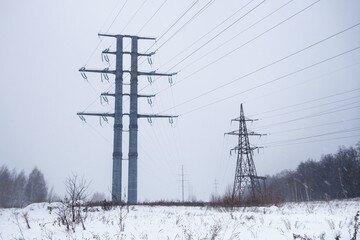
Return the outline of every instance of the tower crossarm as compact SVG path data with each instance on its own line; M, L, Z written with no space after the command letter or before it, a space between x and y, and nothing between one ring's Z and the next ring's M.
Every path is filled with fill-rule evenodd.
M115 114L113 113L96 113L82 112L78 112L77 115L80 116L93 116L108 117L115 117Z
M138 114L138 116L137 114L138 118L177 118L180 116L176 115L165 115L149 114L150 115L144 114Z
M98 36L107 37L113 37L117 38L118 37L131 38L136 37L137 39L144 40L156 40L156 38L146 37L136 36L132 35L128 35L114 34L108 34L98 33Z
M170 76L168 77L176 75L178 73L157 73L154 71L152 72L137 72L137 75L141 75L152 76Z
M243 133L239 132L239 130L235 130L224 134L225 135L230 135L241 136L246 135ZM245 134L249 136L265 136L268 134L260 134L253 132L249 132Z
M148 56L149 57L155 54L155 52L147 53L136 53L125 51L121 53L130 55L135 54L138 56Z
M138 97L141 98L151 98L157 96L155 94L147 95L143 95L139 94L141 95L138 94Z
M243 149L244 152L251 152L257 149L263 148L261 147L250 147L247 149ZM231 149L230 148L230 153L232 153L234 151L238 151L242 148L238 146L237 146L235 147Z
M252 136L265 136L268 134L261 134L253 132L248 132L247 135Z
M87 69L83 67L79 69L79 72L84 72L101 73L112 74L116 74L116 72L115 70L111 70L104 68L106 69ZM178 73L165 73L147 72L135 72L136 75L154 76L173 76L177 74ZM128 70L124 70L121 72L128 73L132 73L132 72Z
M123 54L129 54L127 55L136 54L138 56L147 56L149 57L155 54L155 52L147 53L135 53L127 51L120 52ZM114 55L118 53L117 51L109 51L108 49L101 52L104 54L114 54Z
M99 94L102 96L111 96L115 97L117 95L114 93L105 92L103 93Z
M100 73L112 74L116 74L116 71L115 70L111 70L104 68L106 69L86 69L83 67L79 69L79 72L85 72ZM131 73L131 72L127 70L123 70L122 72Z
M251 119L247 118L243 117L245 118L238 117L233 119L232 118L231 122L236 121L249 121L254 122L252 121L257 121L260 119Z
M254 175L250 175L252 174L248 175L244 175L242 176L247 177L257 179L265 180L267 178L265 177Z
M138 95L139 98L151 98L157 96L154 94L150 95ZM100 96L110 96L114 97L117 96L113 93L105 92L100 94L102 95ZM131 95L127 93L125 93L121 95L125 96L129 96Z

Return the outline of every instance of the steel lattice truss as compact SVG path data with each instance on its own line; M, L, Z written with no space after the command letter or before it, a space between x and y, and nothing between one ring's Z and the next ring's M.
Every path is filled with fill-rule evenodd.
M236 147L230 150L237 152L237 161L232 195L233 199L243 200L246 193L248 192L252 200L262 199L263 196L261 188L259 179L265 179L262 177L257 176L255 165L253 159L253 150L258 148L250 146L249 136L255 135L260 136L262 135L252 132L248 132L246 124L247 121L254 121L250 119L246 119L244 113L242 103L240 109L240 116L232 121L239 121L239 130L233 131L226 134L238 136L238 143Z

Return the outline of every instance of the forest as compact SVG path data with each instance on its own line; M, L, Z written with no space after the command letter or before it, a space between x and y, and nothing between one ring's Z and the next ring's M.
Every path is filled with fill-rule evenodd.
M336 153L323 155L319 161L311 159L301 162L295 170L285 170L273 176L267 176L265 187L266 194L264 203L295 202L321 200L344 199L360 197L360 142L354 147L340 147ZM42 172L36 167L32 170L28 176L22 170L19 174L15 169L11 171L4 165L0 169L0 208L23 207L31 203L41 202L57 200L61 200L53 191L53 189L48 190L47 183ZM93 198L86 200L101 201L105 198L105 194L95 193Z
M358 142L355 147L339 147L338 151L334 154L327 154L322 156L319 161L311 159L301 162L295 170L285 170L273 176L267 176L266 187L267 196L271 202L307 201L318 200L323 200L340 199L360 197L360 142Z
M18 207L22 207L27 205L31 203L48 201L52 194L52 189L48 193L48 188L42 172L36 167L32 170L28 177L22 170L19 174L15 169L11 171L5 166L0 167L0 207L3 208Z

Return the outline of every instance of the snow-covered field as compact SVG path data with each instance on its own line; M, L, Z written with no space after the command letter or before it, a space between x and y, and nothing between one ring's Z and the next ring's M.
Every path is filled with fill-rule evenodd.
M74 230L66 231L66 227L60 224L56 211L57 203L50 204L46 203L32 204L22 209L0 209L0 240L23 239L51 239L55 240L60 239L160 239L168 240L203 239L334 239L338 236L342 239L351 239L354 233L355 215L360 209L360 199L342 201L294 203L289 203L278 206L238 208L234 210L219 208L195 207L167 207L133 206L114 209L110 211L105 211L100 208L94 208L92 212L88 212L84 223L86 230L84 230L81 224L76 225ZM28 229L23 213L28 213L30 229ZM48 207L55 207L51 212Z

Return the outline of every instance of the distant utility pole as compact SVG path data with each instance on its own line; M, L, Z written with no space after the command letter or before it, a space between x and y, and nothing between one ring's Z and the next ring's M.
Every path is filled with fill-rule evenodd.
M85 72L90 72L99 73L107 79L107 74L115 74L115 93L102 93L101 97L111 96L115 98L115 109L114 113L90 113L80 112L76 114L84 121L84 116L99 116L106 121L108 117L114 117L114 139L112 185L112 200L115 202L121 202L122 170L122 156L122 141L123 123L122 118L125 114L130 117L129 132L129 151L128 158L129 162L128 189L128 203L133 204L137 204L137 182L138 176L137 172L138 150L138 143L137 139L138 133L138 118L168 118L170 119L178 117L169 115L156 115L138 114L138 98L151 98L156 95L138 95L138 76L144 75L149 76L171 76L177 73L166 74L151 72L138 72L138 56L145 56L150 57L155 53L144 54L138 52L138 40L155 40L155 38L151 38L128 35L121 35L99 34L99 36L116 38L117 42L116 51L113 52L108 49L102 52L104 54L112 54L116 56L116 70L110 70L106 68L102 70L86 69L84 67L79 70L84 78L86 78ZM123 73L130 73L130 93L123 93ZM123 54L131 54L131 70L123 70ZM123 96L130 96L130 113L123 113ZM130 38L132 44L130 52L123 51L123 38Z
M216 197L218 195L218 191L217 186L218 188L218 182L216 178L215 177L214 184L214 193Z
M241 103L240 110L240 116L231 121L239 121L239 129L225 134L238 136L238 143L236 147L230 150L237 152L237 162L236 166L234 183L232 197L234 201L236 197L240 200L244 200L244 194L246 190L249 191L251 197L253 201L255 201L263 198L263 196L260 185L259 179L265 181L266 178L257 176L255 165L253 159L253 150L258 149L258 147L250 147L249 136L261 136L264 134L259 134L252 132L248 132L246 125L246 121L254 121L245 117L242 104Z
M184 202L184 173L183 164L182 166L182 176L181 174L182 178L182 202Z

